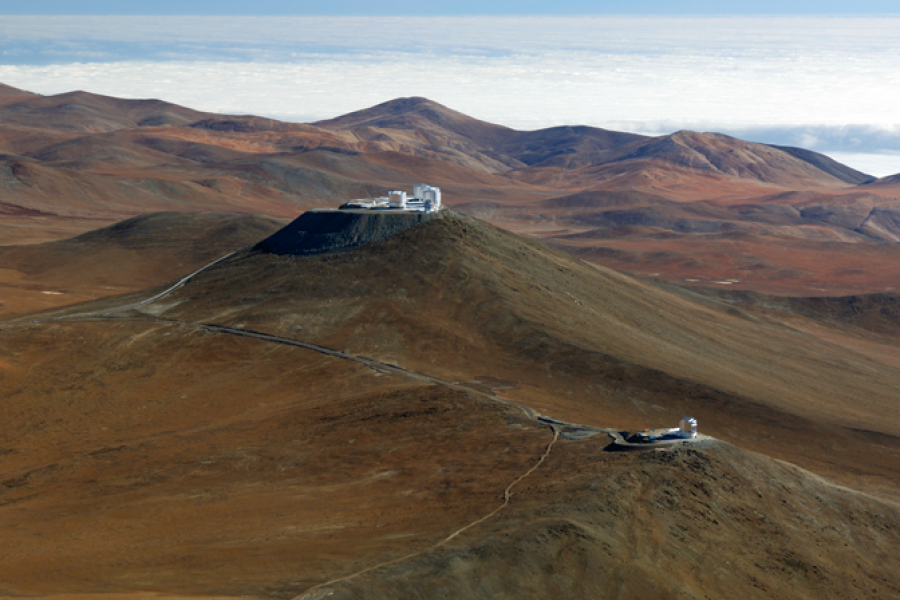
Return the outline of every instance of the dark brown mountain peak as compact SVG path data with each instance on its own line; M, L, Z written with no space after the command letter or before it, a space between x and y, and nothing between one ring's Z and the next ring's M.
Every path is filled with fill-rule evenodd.
M30 99L41 97L37 94L0 83L0 106L3 106Z
M682 130L672 134L651 139L636 147L630 146L614 160L650 160L668 163L677 167L693 169L703 172L726 175L742 179L780 185L811 185L832 187L847 184L846 180L832 169L824 169L826 161L816 161L805 159L785 150L768 145L745 141L720 133L704 133Z
M399 112L403 112L427 110L436 110L441 111L456 112L441 104L424 97L414 96L412 97L403 97L395 99L379 105L391 110Z
M208 114L156 99L124 99L100 95L82 91L75 91L51 96L26 95L5 103L0 95L0 115L6 123L64 131L102 132L136 127L170 125L182 126L207 118Z
M383 123L388 120L390 128L414 128L414 123L397 120L397 117L408 117L412 115L422 115L430 121L455 120L462 120L471 118L447 107L423 97L404 97L387 101L369 108L354 112L332 119L320 121L314 124L324 127L342 129L350 129L364 126L379 127L384 127Z
M482 121L451 109L443 105L423 97L408 97L391 100L373 107L328 120L318 122L313 124L324 128L337 129L354 129L366 127L407 130L417 129L427 134L445 135L450 134L470 140L484 146L492 146L515 134L512 129Z
M714 132L700 132L689 130L679 130L669 136L674 142L691 148L695 148L708 146L729 148L752 143L720 133Z
M0 84L0 98L13 97L36 97L39 95L34 93L30 92L1 83Z

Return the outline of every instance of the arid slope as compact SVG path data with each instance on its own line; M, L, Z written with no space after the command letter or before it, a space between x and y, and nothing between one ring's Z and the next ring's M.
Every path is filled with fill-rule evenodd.
M107 317L6 322L0 328L0 388L6 413L0 424L0 528L5 531L0 596L87 594L92 598L139 599L141 594L270 598L420 598L439 593L451 598L634 598L638 597L883 598L899 594L900 511L897 504L836 486L806 471L748 450L791 459L847 484L897 498L898 434L892 396L900 370L764 316L681 288L668 290L574 260L569 255L468 218L449 215L343 253L304 257L247 250L210 268L159 301ZM518 408L482 396L490 390L557 418L610 427L665 426L689 411L699 417L703 431L744 448L716 440L666 453L611 453L605 434L578 440L561 438ZM340 352L331 354L216 332L197 323L222 323L330 346ZM67 242L140 247L140 227L132 224ZM462 384L437 384L344 359L360 354ZM147 291L55 311L55 317L121 306L152 295ZM509 506L499 511L505 491L515 481Z
M498 380L510 398L566 420L607 426L642 427L648 420L673 422L685 414L695 414L716 437L792 461L857 487L895 495L900 426L895 397L898 365L892 359L897 340L887 337L882 353L850 351L853 345L834 342L847 334L826 324L832 335L810 330L813 319L799 316L804 326L681 290L672 292L609 270L594 268L546 246L464 217L449 217L408 229L389 239L342 254L300 257L255 251L237 255L200 274L187 285L146 310L163 318L239 326L327 345L453 380ZM868 335L861 329L847 339Z

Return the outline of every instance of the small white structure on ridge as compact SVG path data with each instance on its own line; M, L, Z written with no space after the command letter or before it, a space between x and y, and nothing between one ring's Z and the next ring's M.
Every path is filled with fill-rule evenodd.
M677 445L698 439L698 430L697 419L690 417L684 417L676 428L664 428L631 433L625 438L622 433L612 434L616 445L634 449L654 449Z
M438 211L442 208L441 193L440 188L421 183L415 185L411 198L405 191L392 191L385 197L359 199L348 202L339 208L343 209L392 210L400 210L429 213Z
M439 188L430 186L426 184L416 184L414 187L414 197L426 204L431 203L435 210L439 210L441 206L441 192Z
M678 433L679 437L689 439L696 438L698 431L697 419L690 417L685 417L680 422Z

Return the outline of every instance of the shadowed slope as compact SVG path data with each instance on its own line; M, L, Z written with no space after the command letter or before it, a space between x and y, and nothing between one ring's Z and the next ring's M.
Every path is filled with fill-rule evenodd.
M897 174L889 176L883 177L870 182L868 187L875 188L891 188L900 189L900 174Z
M867 183L877 179L872 176L853 169L834 160L822 154L801 148L775 145L772 146L808 162L817 168L845 182L857 185Z
M356 247L386 239L404 230L444 216L444 212L426 213L418 213L361 210L355 211L344 210L308 211L291 223L255 246L256 250L275 254L299 256L321 254L347 251Z
M69 239L37 245L0 247L0 288L3 292L0 314L7 316L135 290L155 285L185 274L231 251L249 246L283 226L283 222L266 217L242 215L186 213L155 213L126 220L106 228L92 231Z
M573 169L592 164L602 163L619 148L646 140L646 136L612 131L584 126L563 126L532 131L518 132L497 150L514 157L530 167L564 166Z

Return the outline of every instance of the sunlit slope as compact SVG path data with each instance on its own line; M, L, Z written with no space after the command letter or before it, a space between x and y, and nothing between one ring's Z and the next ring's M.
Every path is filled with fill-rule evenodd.
M3 531L0 595L150 591L285 598L362 564L424 548L495 508L503 488L533 464L551 438L549 430L526 420L520 411L482 401L467 394L392 377L308 351L208 333L164 323L107 321L23 326L0 329L0 390L4 417L0 426L0 527Z
M0 592L6 595L156 593L289 599L323 583L316 593L334 592L334 597L415 598L441 593L452 598L622 598L634 593L692 598L735 593L747 598L891 597L900 587L896 552L900 519L897 507L833 485L798 469L717 442L669 454L605 452L605 435L582 441L558 440L542 466L516 487L508 509L435 549L436 544L499 507L505 487L536 464L552 437L549 429L526 419L522 412L444 387L424 385L312 352L160 322L108 320L5 328L0 333L5 417L1 424L0 521L4 531L4 559L0 565ZM326 583L395 559L401 560L344 583Z
M544 245L467 218L452 217L411 228L390 239L342 254L306 257L251 252L218 264L149 310L164 318L231 324L320 343L450 378L499 378L517 388L503 393L557 416L599 424L646 425L690 412L702 419L711 433L781 456L804 456L828 471L847 460L871 474L893 472L898 467L895 450L900 429L900 408L895 401L900 374L894 367L792 327L689 294L674 294L622 274L590 266ZM823 448L846 445L853 450L839 457Z
M546 358L540 354L540 342L564 344L651 368L749 398L792 392L791 407L805 399L814 413L860 426L874 422L862 394L851 394L856 408L844 405L831 390L844 390L863 384L868 398L878 398L878 383L893 394L892 380L857 381L847 367L853 357L837 357L811 339L677 296L651 285L608 270L592 268L546 246L471 219L456 217L430 222L383 241L342 255L302 258L257 253L233 259L212 269L173 297L187 301L163 315L181 319L273 324L278 333L292 333L297 326L316 340L364 344L362 349L393 355L416 364L439 364L442 350L428 350L430 341L455 336L461 351L449 350L453 367L482 360L464 356L501 348L511 357L540 361L549 374L563 365L549 346ZM376 341L390 330L401 336L393 347L380 346ZM310 327L307 306L318 315ZM236 299L230 285L240 288L242 297Z

